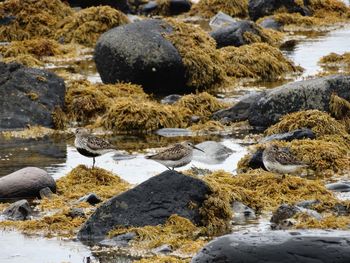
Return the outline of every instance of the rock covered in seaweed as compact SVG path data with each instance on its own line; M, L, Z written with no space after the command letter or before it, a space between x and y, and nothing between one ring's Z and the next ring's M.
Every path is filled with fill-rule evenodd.
M344 231L333 232L317 231L312 231L301 233L296 235L291 232L281 231L245 234L239 234L235 233L223 236L213 240L209 243L192 259L191 263L212 263L216 262L227 263L235 262L240 263L271 262L282 262L280 263L295 262L299 259L303 262L312 262L316 261L328 263L338 263L350 261L350 247L347 245L350 241L350 239Z
M0 129L24 128L28 125L40 125L53 128L54 124L52 113L58 108L64 108L65 85L64 81L53 73L44 70L29 68L19 64L13 63L7 64L0 62L0 79L2 80L0 92Z
M199 15L205 18L209 18L215 15L220 11L221 11L233 17L238 17L243 18L247 17L248 13L248 0L200 0L198 3L193 6L191 10L191 14L195 15Z
M282 116L286 114L302 110L306 110L313 109L323 111L330 112L330 101L333 93L350 102L350 76L336 75L308 80L289 83L279 87L263 92L258 95L254 94L250 97L245 97L244 100L240 101L232 107L226 110L221 111L215 114L215 118L228 117L232 121L239 121L246 117L253 126L267 127L279 121Z
M233 46L238 47L242 45L249 44L257 42L265 42L273 44L268 35L264 33L262 28L251 21L245 20L241 20L239 21L233 22L228 25L211 32L210 34L215 40L217 44L217 48L228 46Z
M148 225L153 226L164 223L173 213L189 219L196 224L201 224L201 218L199 214L198 207L202 205L206 195L210 193L208 186L203 181L172 171L166 171L159 175L154 177L130 190L112 198L100 206L84 225L78 235L78 239L86 241L94 241L103 239L111 230L118 226L123 227L133 226L135 227Z
M125 13L129 13L131 10L131 8L128 0L120 0L116 1L114 0L68 0L65 2L68 2L71 7L76 7L87 8L95 6L110 6ZM138 1L134 1L132 2L136 2Z
M40 197L40 190L44 188L48 187L54 192L56 192L56 183L54 179L43 170L35 167L27 167L14 172L1 178L0 179L0 199L25 198L31 198Z

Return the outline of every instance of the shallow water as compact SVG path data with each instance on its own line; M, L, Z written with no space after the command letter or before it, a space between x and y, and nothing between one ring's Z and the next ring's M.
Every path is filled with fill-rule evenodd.
M39 263L60 263L64 262L77 263L83 263L87 262L87 257L93 258L89 249L89 248L79 242L58 240L59 239L51 239L32 237L26 236L14 231L9 232L7 231L0 231L0 263L31 263L35 262Z
M70 143L60 140L49 139L44 140L25 142L10 141L0 142L0 177L26 166L38 166L45 169L56 179L62 177L79 164L92 165L92 160L81 156ZM0 263L48 262L52 263L67 262L86 262L86 257L91 255L90 250L79 242L67 241L37 237L28 237L14 231L8 232L0 230ZM305 69L302 77L317 74L321 69L317 63L321 57L333 52L342 53L350 50L350 26L345 27L328 33L307 36L304 40L299 41L293 49L282 51L290 58ZM140 149L127 158L121 160L110 153L96 159L96 166L112 171L125 180L133 184L138 184L167 169L158 163L144 159L144 149ZM192 166L213 170L222 169L233 172L240 158L246 153L246 149L239 138L226 136L219 140L235 152L220 164L208 164L197 161L177 170L187 170ZM269 230L269 224L268 217L264 217L255 222L244 225L233 226L233 231L243 233L262 233ZM90 62L80 64L74 72L86 77L93 82L102 82L90 59ZM254 86L240 90L230 91L220 94L223 99L234 99L250 90L255 90ZM273 87L283 83L262 83L256 86L263 87ZM342 199L350 199L349 194L341 194Z

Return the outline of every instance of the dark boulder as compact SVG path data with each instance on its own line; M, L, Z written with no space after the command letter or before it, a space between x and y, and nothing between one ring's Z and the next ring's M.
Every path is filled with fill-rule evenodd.
M332 93L334 93L345 100L350 101L350 76L340 75L334 75L325 77L289 83L276 88L259 93L244 97L237 103L229 109L219 111L213 114L213 118L218 119L225 118L231 121L240 121L248 119L250 124L257 127L267 127L279 121L282 116L286 114L303 110L309 110L313 109L322 111L329 112L329 104Z
M31 215L32 214L32 210L27 200L20 200L12 204L7 208L3 211L2 215L8 220L13 220L15 221L20 220L24 220L28 219Z
M308 2L308 0L303 0L304 6L299 6L298 1L290 0L249 0L248 9L249 15L252 20L256 20L262 17L266 16L271 15L276 11L279 9L283 8L287 10L287 12L292 13L299 13L304 16L312 15L311 14L311 12L307 6Z
M149 19L117 27L105 32L99 39L96 45L94 57L98 71L104 83L115 83L119 81L136 83L142 85L146 92L162 94L168 94L185 91L185 82L186 84L185 70L181 57L178 51L171 42L162 35L172 33L172 27L164 21L161 20Z
M241 20L229 24L229 25L220 28L210 33L210 36L214 38L216 42L218 48L229 46L233 46L238 47L243 45L250 44L249 38L246 38L245 34L250 33L261 37L263 41L267 42L269 40L263 36L260 29L254 22L246 20Z
M53 127L53 122L52 113L56 107L64 108L65 86L63 79L48 71L39 69L29 68L17 63L6 64L0 61L0 129L5 129L24 128L28 125L39 125L49 127Z
M27 167L0 178L0 199L25 198L31 198L40 197L40 190L47 187L53 192L56 192L56 183L54 179L43 170L35 167Z
M177 15L186 12L190 10L192 5L190 1L188 0L168 0L167 3L162 4L167 6L163 7L156 1L151 1L141 7L141 13L145 14L146 15L157 14L161 14L163 13L159 10L166 7L165 13L170 16L175 15Z
M285 231L275 231L252 233L246 234L234 233L217 238L210 242L192 259L191 263L257 263L271 263L275 262L284 263L292 263L296 262L311 263L319 262L328 263L341 263L350 262L350 238L347 232L343 231L338 231L330 232L313 230L315 231L302 232L298 233Z
M200 207L205 199L206 195L210 193L209 187L202 181L198 179L184 175L175 171L166 171L152 178L130 190L112 198L100 206L82 227L78 234L78 238L83 241L88 241L97 242L105 238L106 234L111 230L117 226L127 227L132 226L139 226L163 224L173 213L183 217L187 218L196 224L201 224L201 218L199 214L198 208L190 209L188 204L195 203Z

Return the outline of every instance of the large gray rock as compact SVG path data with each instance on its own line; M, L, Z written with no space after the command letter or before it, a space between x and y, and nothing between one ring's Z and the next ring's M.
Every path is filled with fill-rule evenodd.
M311 12L307 6L308 4L308 0L303 0L304 6L299 6L297 1L291 0L249 0L248 8L249 14L251 19L256 20L261 17L271 15L276 11L281 8L283 8L288 11L286 12L293 13L299 13L302 15L309 15L312 13Z
M43 170L39 168L33 167L27 167L0 178L0 199L25 198L29 198L40 197L40 190L44 188L48 187L53 191L51 192L56 192L56 183L54 179Z
M320 231L309 231L300 233L283 231L270 231L270 232L243 234L235 233L217 238L209 243L192 259L191 263L257 263L293 263L297 262L310 263L341 263L350 262L350 237L348 232L344 231L336 231L332 232Z
M2 215L8 220L13 220L15 221L20 220L24 220L28 219L31 215L32 214L32 210L27 200L23 199L24 200L20 200L12 204L7 208L3 211Z
M350 102L350 76L336 75L319 78L289 83L276 88L259 93L255 93L245 97L235 105L228 109L216 112L213 116L214 119L220 119L224 118L230 121L240 121L248 119L251 125L259 127L267 127L279 121L282 116L286 114L303 110L307 110L314 109L329 112L329 104L332 93L334 93Z
M176 92L184 92L186 80L185 73L185 69L180 55L178 51L171 42L162 35L172 33L172 27L164 21L160 20L150 19L116 27L104 33L99 39L96 45L94 57L98 71L104 83L115 83L119 81L141 84L146 91L155 93L166 94L170 94Z
M53 127L53 122L52 113L56 107L64 108L65 86L63 79L48 71L39 69L29 68L16 63L6 64L0 61L0 130L5 129L24 128L28 125L39 125L49 127Z
M263 42L268 42L268 40L263 33L262 35L261 29L254 22L246 20L241 20L229 24L229 25L223 27L211 32L210 34L215 40L218 48L229 46L233 46L238 47L246 44L250 44L249 39L245 38L245 33L250 33L255 35L261 37Z
M198 208L190 209L188 204L195 203L200 207L205 199L206 195L210 193L209 187L201 180L181 174L175 171L166 171L152 178L130 190L112 198L100 206L82 227L78 234L78 238L83 241L88 241L97 242L102 240L110 230L118 226L126 227L131 226L139 226L163 224L167 220L170 215L175 214L189 219L196 224L201 224L201 218L199 214Z

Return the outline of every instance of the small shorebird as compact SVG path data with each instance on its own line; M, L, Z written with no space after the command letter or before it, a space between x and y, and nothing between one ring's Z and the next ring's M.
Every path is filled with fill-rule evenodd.
M193 155L193 149L195 149L204 152L204 151L194 146L191 142L186 141L181 143L177 143L170 147L154 155L144 157L147 159L153 160L165 166L170 170L171 170L169 167L172 167L172 170L175 168L179 167L184 166L191 162Z
M77 128L75 132L75 146L78 152L82 155L88 157L93 158L93 164L92 168L94 168L95 162L95 158L104 154L118 149L108 141L104 139L94 136L90 134L85 130L80 128Z
M276 145L271 144L267 146L263 152L263 162L265 167L268 171L283 174L292 174L296 172L302 168L306 167L307 165L298 160L287 148L280 148Z

